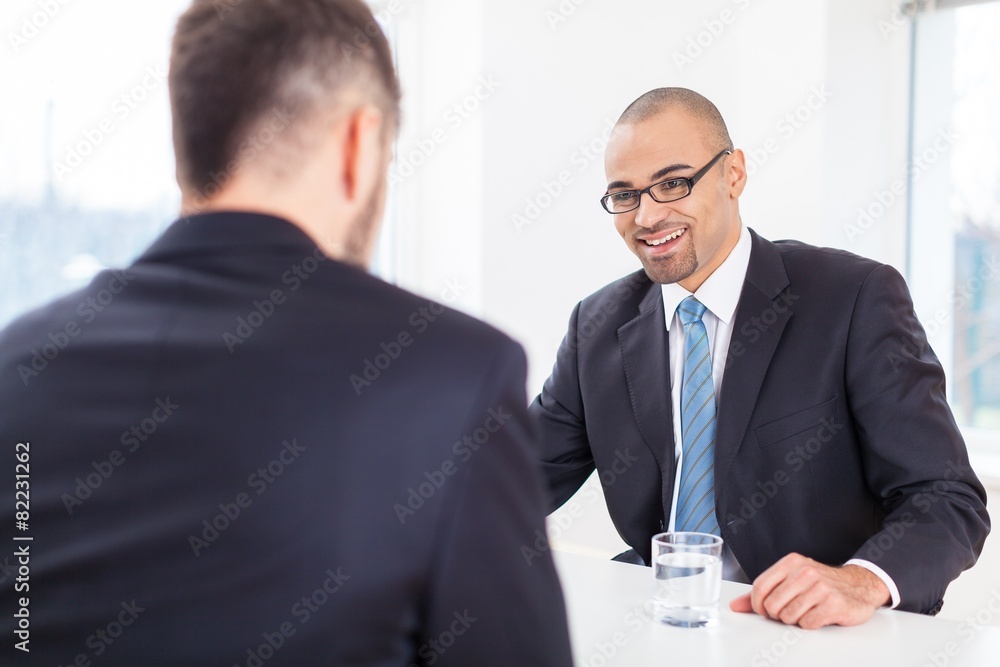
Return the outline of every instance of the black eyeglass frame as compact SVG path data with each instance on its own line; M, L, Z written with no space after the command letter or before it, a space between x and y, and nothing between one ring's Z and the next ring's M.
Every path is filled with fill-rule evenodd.
M660 203L667 203L685 198L691 194L694 186L723 156L732 154L731 150L725 149L714 157L709 163L690 177L671 177L653 184L644 189L628 189L605 194L601 199L601 205L609 214L616 215L631 212L639 208L642 194L648 194L653 201ZM684 181L687 185L687 192L680 196L665 200L658 199L652 192L653 188L672 181ZM629 209L616 211L609 208L610 197L632 192L635 196L635 206Z

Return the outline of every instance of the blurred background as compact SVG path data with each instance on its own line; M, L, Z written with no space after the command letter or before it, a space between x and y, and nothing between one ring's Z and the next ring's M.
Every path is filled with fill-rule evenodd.
M370 2L393 44L405 95L403 127L390 173L390 200L374 271L387 280L485 319L525 344L530 363L529 394L536 394L549 371L575 302L638 266L597 201L604 191L603 154L610 127L630 101L655 86L686 86L709 96L721 110L735 142L748 156L750 178L741 206L744 222L769 239L791 238L844 249L891 264L907 276L919 315L948 374L950 397L976 466L993 493L1000 491L1000 59L1000 3L953 0L704 0L700 2L623 0L389 0ZM59 294L83 286L101 268L125 266L175 218L179 203L172 156L166 77L171 31L188 0L6 0L0 14L0 90L6 90L0 109L0 325ZM584 492L549 519L555 546L605 557L624 550L598 494ZM942 615L959 619L980 609L1000 588L1000 538L994 538L979 565L951 586ZM239 0L219 0L222 10Z

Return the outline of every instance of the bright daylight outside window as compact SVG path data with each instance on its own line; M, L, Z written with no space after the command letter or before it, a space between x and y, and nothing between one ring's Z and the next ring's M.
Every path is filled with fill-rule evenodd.
M0 26L4 44L0 49L0 87L6 94L0 109L0 328L24 312L85 284L101 269L127 266L178 215L180 197L174 178L166 74L173 26L191 0L159 0L151 3L111 0L94 3L39 3L35 0L5 0ZM393 246L384 233L374 261L374 273L392 279ZM388 205L386 230L391 236L396 212Z
M912 176L910 277L919 315L930 333L931 342L946 366L951 401L958 421L974 435L969 444L1000 442L1000 223L1000 40L1000 3L991 2L929 12L918 16L915 34L914 125Z
M115 0L98 3L46 3L44 7L34 0L5 2L0 61L0 87L6 94L0 109L0 327L27 310L87 283L101 268L126 266L174 219L179 207L179 194L174 181L166 75L171 29L186 0L139 3Z

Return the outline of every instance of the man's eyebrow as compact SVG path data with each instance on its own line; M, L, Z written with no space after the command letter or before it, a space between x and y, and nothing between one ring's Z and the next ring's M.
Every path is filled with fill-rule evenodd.
M657 171L651 177L651 181L656 182L667 176L673 172L686 169L691 169L692 167L686 164L673 164Z
M654 183L673 172L692 168L690 165L678 163L663 168L652 174L650 181ZM630 189L634 187L631 182L619 180L610 183L606 186L608 191L620 188Z

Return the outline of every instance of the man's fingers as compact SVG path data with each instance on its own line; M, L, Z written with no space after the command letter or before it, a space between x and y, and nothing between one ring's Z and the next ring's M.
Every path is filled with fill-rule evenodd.
M759 578L754 584L750 594L751 598L751 605L754 612L766 618L771 618L768 613L765 607L766 596L770 593L770 589L764 590L758 585Z
M797 595L786 603L776 615L779 620L788 625L799 625L804 618L811 617L825 625L831 623L826 619L830 611L828 604L831 597L822 585L814 585L799 591Z
M796 592L795 588L786 588L789 584L789 578L801 571L802 567L811 561L799 554L791 553L782 558L755 579L751 593L751 601L754 611L765 618L780 620L778 615L786 603L795 597ZM775 595L776 589L779 591L777 597L771 598Z
M853 625L865 622L873 614L877 604L866 599L884 597L876 586L870 585L873 594L862 585L874 578L867 570L853 566L837 568L821 564L797 554L790 554L776 563L755 580L749 596L749 603L753 611L764 617L810 630L828 625ZM747 600L745 595L733 600L730 605L734 611L746 611Z
M749 613L754 611L751 602L751 593L747 593L731 600L729 606L732 611L740 613Z
M770 567L754 580L751 595L751 602L753 610L758 614L767 618L773 618L765 607L765 603L775 588L784 581L788 573L789 567L787 562L788 555Z
M820 601L815 591L820 575L816 570L806 565L790 572L780 584L775 586L763 602L768 617L780 620L788 624L795 624L799 617Z
M806 630L813 630L838 623L831 616L829 611L822 608L816 607L810 610L799 619L797 624L802 628Z

